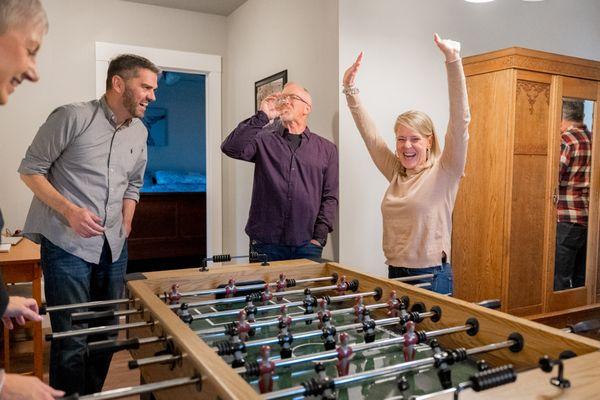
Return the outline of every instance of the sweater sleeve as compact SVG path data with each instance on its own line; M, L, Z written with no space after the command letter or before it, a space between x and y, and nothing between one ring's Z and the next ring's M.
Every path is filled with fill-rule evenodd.
M468 125L470 121L470 113L467 95L466 82L462 65L461 58L452 62L446 64L448 79L449 101L449 113L450 117L445 138L445 146L440 160L440 164L442 168L451 174L459 177L463 176L466 163L468 139Z
M392 180L398 162L394 154L379 134L373 121L360 101L358 95L347 94L346 97L348 107L353 117L355 124L361 135L366 145L368 151L375 165L386 178L389 182Z

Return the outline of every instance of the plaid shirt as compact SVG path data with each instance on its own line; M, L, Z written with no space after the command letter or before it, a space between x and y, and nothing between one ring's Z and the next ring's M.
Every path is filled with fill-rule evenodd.
M559 194L557 206L558 214L558 222L567 222L587 226L588 220L589 194L591 163L591 134L585 126L579 128L571 126L562 134L560 164L559 183Z

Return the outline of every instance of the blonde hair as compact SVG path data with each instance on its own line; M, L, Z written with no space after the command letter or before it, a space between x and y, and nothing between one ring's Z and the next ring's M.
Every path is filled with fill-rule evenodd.
M428 160L433 164L438 159L441 154L440 147L434 125L430 117L424 112L414 110L410 110L403 113L397 117L394 127L394 132L396 133L401 125L413 130L427 138L432 137L432 142ZM403 173L404 171L404 167L400 166Z

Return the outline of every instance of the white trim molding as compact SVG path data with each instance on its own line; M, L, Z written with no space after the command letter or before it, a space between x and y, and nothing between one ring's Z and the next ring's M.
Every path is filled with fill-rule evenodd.
M221 56L171 50L102 42L96 42L96 94L98 98L104 94L106 77L109 61L120 54L129 53L146 57L163 70L203 74L206 78L206 139L207 211L207 256L222 253L222 196L221 149Z

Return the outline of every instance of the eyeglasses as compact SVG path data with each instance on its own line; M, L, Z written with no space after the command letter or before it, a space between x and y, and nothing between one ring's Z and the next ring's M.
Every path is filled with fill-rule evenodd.
M292 102L292 100L297 100L303 102L308 105L310 105L307 101L303 99L299 96L294 94L283 94L277 98L276 101L276 105L280 106Z

